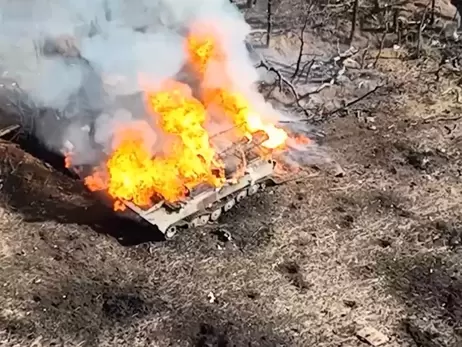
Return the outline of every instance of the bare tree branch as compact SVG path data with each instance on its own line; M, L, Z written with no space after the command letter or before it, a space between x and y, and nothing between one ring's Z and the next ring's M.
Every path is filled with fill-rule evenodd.
M361 54L361 59L360 68L363 69L365 65L365 62L368 51L370 46L369 45L369 41L368 44L364 50L362 56Z
M430 25L432 25L433 26L435 22L435 14L436 0L432 0L431 5L431 10Z
M384 46L385 39L388 31L387 29L383 32L380 42L379 50L376 56L375 60L373 64L373 66L375 69L377 65L382 53Z
M305 73L305 70L306 68L305 83L308 83L308 79L312 68L315 62L315 60L314 58L309 61L306 62L301 69L299 76L300 79Z
M299 72L305 45L304 34L305 31L308 23L308 16L306 16L304 22L303 26L302 26L299 38L300 39L300 43L299 52L298 56L295 70L292 76L292 80L294 80Z
M359 0L354 0L353 8L353 12L351 30L350 34L349 43L351 45L354 39L355 34L356 30L357 19L358 15L359 4Z
M271 36L273 20L272 15L273 17L272 8L272 1L274 0L267 0L267 29L266 46L269 47L270 45Z
M415 55L416 58L419 59L421 55L423 37L422 36L424 30L426 25L425 22L427 16L428 8L428 4L425 8L425 9L421 18L418 29L418 36L417 47Z
M0 130L0 138L20 128L20 126L18 125L11 125L9 126L4 128Z
M324 83L314 90L315 91L308 92L300 96L299 99L300 101L306 98L308 98L312 95L320 93L323 89L330 87L335 83L335 77L331 79L332 80L328 83Z
M279 70L278 70L272 66L270 66L266 63L262 61L261 61L257 68L263 67L264 68L268 71L276 74L278 78L279 91L282 91L284 83L289 89L293 95L297 104L307 117L311 116L307 110L301 105L299 95L296 89L291 82L286 79Z
M335 114L344 110L352 106L362 100L366 98L377 91L385 86L385 84L381 84L383 85L378 85L374 88L363 95L347 103L343 106L336 109L328 113L329 116Z

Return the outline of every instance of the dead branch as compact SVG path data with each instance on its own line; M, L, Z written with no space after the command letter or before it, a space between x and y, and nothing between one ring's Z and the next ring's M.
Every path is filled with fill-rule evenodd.
M364 50L362 55L361 56L361 61L360 65L361 69L363 69L365 64L366 57L370 46L369 45L369 41L368 44L366 48Z
M299 76L300 79L305 73L305 83L308 83L308 79L312 68L315 62L315 59L313 58L305 63L301 69ZM305 68L306 70L306 75L305 72ZM296 82L295 80L294 82Z
M308 98L313 95L319 93L324 89L332 86L335 82L336 78L334 76L329 83L324 83L317 88L313 91L308 92L300 96L299 99L300 101L304 99Z
M333 62L340 63L344 61L346 59L351 57L355 55L359 52L359 50L353 47L350 47L349 49L344 52L338 52L338 55L330 59L329 62Z
M311 72L311 70L315 62L315 59L312 59L310 62L306 63L302 69L302 74L301 74L302 76L306 67L305 79L305 83L308 83L308 79Z
M0 138L7 135L16 130L20 128L20 126L18 125L10 125L0 130Z
M422 41L423 39L422 34L425 28L425 21L427 14L428 9L428 5L427 5L422 16L421 20L419 24L418 33L418 38L416 54L416 59L419 59L421 54L422 46Z
M299 95L296 89L291 82L286 79L279 70L278 70L272 66L270 66L266 63L262 61L261 61L257 68L263 67L264 68L269 72L271 72L275 73L278 79L279 91L282 91L283 87L283 83L287 86L292 93L294 97L297 104L307 117L311 117L308 111L301 105Z
M462 104L462 96L460 92L459 88L455 87L451 87L445 91L441 94L443 96L448 94L449 93L454 91L456 94L456 99L457 103Z
M272 0L268 0L267 3L267 33L266 46L269 47L270 45L271 36L273 20L272 15Z
M299 39L300 39L299 55L298 56L295 70L291 78L293 82L299 72L303 54L305 43L304 37L304 33L306 29L308 22L308 16L306 16L304 22L303 26L302 26Z
M458 115L460 116L448 117L434 117L424 118L424 123L426 124L434 122L444 122L457 121L461 119L462 119L462 115Z
M384 84L380 85L378 85L374 88L363 95L345 104L345 105L334 110L327 114L330 116L337 113L345 110L364 99L371 95L386 85Z
M358 15L359 4L359 0L355 0L353 6L353 13L351 30L350 34L349 43L351 45L354 39L355 34L356 30L357 19Z
M435 22L435 12L436 0L432 0L431 5L431 12L430 25L433 26Z
M384 30L384 31L381 38L380 43L379 50L376 56L375 60L373 64L373 66L375 69L377 65L382 53L384 46L385 39L387 34L388 30Z

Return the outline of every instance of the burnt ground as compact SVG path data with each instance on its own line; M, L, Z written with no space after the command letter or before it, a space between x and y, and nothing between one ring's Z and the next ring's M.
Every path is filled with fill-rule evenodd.
M198 230L190 230L167 242L159 240L159 235L146 226L115 216L73 178L32 156L7 140L0 143L1 210L0 219L0 346L368 346L355 335L359 329L369 325L387 335L390 340L385 346L460 346L462 339L462 287L461 136L460 121L461 105L454 94L444 92L455 76L449 73L436 80L433 60L380 59L375 70L390 77L387 86L346 110L319 120L312 126L325 135L322 146L343 166L346 174L341 178L320 170L317 176L287 182L248 199L214 225ZM394 54L394 50L385 50L384 54Z

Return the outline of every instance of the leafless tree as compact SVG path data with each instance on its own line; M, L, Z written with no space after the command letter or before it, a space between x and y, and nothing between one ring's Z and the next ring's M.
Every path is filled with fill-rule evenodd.
M350 36L349 41L350 45L351 45L354 39L355 34L358 15L359 5L359 0L354 0L353 8L353 12L352 19Z
M432 0L431 6L431 10L430 25L434 25L435 21L435 12L436 0Z
M292 80L295 79L300 70L303 54L303 53L305 46L304 34L308 23L308 15L307 15L304 21L304 23L300 31L300 37L299 35L300 43L299 52L295 70L292 76Z
M273 19L273 15L272 11L273 11L272 7L273 3L272 5L273 0L267 0L267 29L266 46L269 47L271 38L272 27L273 23L272 24Z

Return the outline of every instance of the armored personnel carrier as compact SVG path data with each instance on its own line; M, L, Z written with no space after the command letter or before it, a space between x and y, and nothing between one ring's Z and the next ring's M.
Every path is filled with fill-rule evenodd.
M222 214L227 212L244 199L255 194L269 185L273 185L282 182L282 178L275 173L276 162L269 156L262 157L261 154L265 149L260 146L268 137L263 133L256 133L252 140L244 139L230 148L222 158L225 163L226 181L223 186L216 188L204 184L192 189L185 200L172 204L162 200L145 209L135 205L130 202L125 202L126 206L150 223L157 226L167 239L173 237L180 229L192 227L199 227L218 220Z
M225 182L219 189L206 184L200 185L189 191L185 199L175 203L170 203L162 199L155 201L147 208L140 207L129 201L121 201L131 211L160 230L168 238L172 238L181 228L199 227L211 222L217 221L222 214L227 212L242 200L266 188L267 184L277 184L282 182L275 173L276 164L269 151L261 145L269 138L264 132L257 132L250 138L245 137L220 154L220 159L225 165ZM46 54L58 54L73 64L83 64L87 72L87 78L91 79L91 90L82 90L75 98L75 105L83 100L83 104L92 105L85 117L80 117L80 128L90 140L94 137L95 106L94 101L100 99L93 96L100 94L103 99L102 89L97 87L101 82L89 63L81 57L75 47L68 44L64 49L60 43L47 42ZM47 117L56 117L61 119L61 123L64 129L71 118L55 112L44 114L35 124L36 130L40 132L40 127L47 127L48 122ZM90 166L78 165L68 168L83 179ZM251 44L247 43L247 48L254 64L258 65L260 57ZM128 97L132 99L124 102L132 103L139 101L139 96ZM67 140L68 151L72 151L73 144ZM50 139L55 142L63 141L63 138ZM89 96L93 98L92 103L88 101ZM63 112L74 112L72 108ZM89 147L96 148L95 144Z

